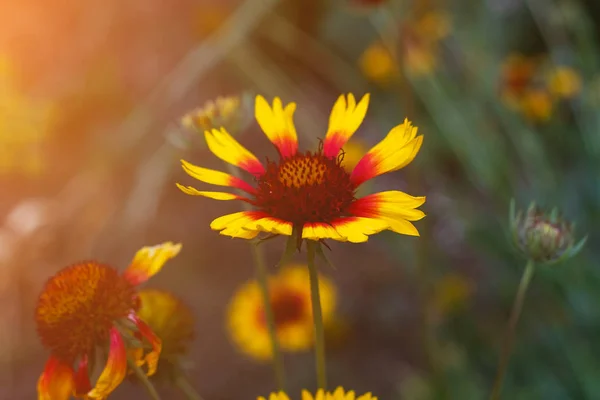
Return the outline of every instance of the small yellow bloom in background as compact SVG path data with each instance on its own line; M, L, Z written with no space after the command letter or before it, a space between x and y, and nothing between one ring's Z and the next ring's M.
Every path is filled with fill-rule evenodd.
M540 122L547 121L551 117L553 109L553 103L551 95L547 90L540 88L534 88L526 91L521 97L519 107L524 116L528 119L534 122Z
M425 13L421 18L420 17L417 21L414 28L418 35L430 42L436 42L443 39L449 35L452 27L450 19L446 13L435 11Z
M520 54L511 54L506 59L502 65L501 69L500 86L500 96L505 103L515 109L519 108L521 98L529 88L538 70L539 64L537 57L531 57Z
M549 91L553 95L559 98L571 98L577 95L581 91L582 83L579 74L572 68L564 66L558 66L549 73L547 78Z
M37 176L45 170L46 164L43 143L51 131L55 118L55 107L52 102L45 100L37 100L30 97L17 86L15 81L16 73L9 58L0 56L0 174L20 173L26 176Z
M378 400L378 398L370 393L367 393L362 395L358 395L353 391L345 391L342 387L338 387L334 392L327 392L320 388L314 395L306 390L303 390L301 400ZM258 397L257 400L292 400L285 392L271 393L268 398L262 397Z
M158 365L156 374L151 377L155 381L166 382L175 383L176 375L182 370L181 358L185 356L189 350L189 346L194 338L194 316L188 306L171 293L156 289L146 289L139 292L140 307L138 313L140 319L147 323L152 330L162 341L162 350Z
M314 330L310 292L310 282L306 265L290 265L281 268L277 273L269 278L269 289L276 330L281 350L289 352L300 352L312 348L314 341ZM252 279L240 287L234 295L228 307L227 326L231 339L242 352L258 360L268 360L272 358L271 344L267 328L261 292L258 283ZM326 277L319 275L319 285L324 324L327 326L333 318L336 305L336 288Z
M431 44L420 42L405 43L403 64L408 74L416 77L430 75L435 71L438 63L438 58L436 53L437 49Z
M218 97L215 101L211 100L205 103L203 107L199 108L188 113L182 118L182 125L189 129L193 129L201 133L216 128L224 127L234 133L237 131L234 128L239 124L240 114L241 100L239 96L229 96L225 97Z
M441 318L448 315L465 306L472 294L473 290L472 283L464 277L458 274L450 273L445 276L434 285L430 306L433 312L436 316Z
M165 263L179 253L181 245L168 242L160 245L140 249L126 270L121 273L113 267L95 262L82 262L63 269L48 280L39 298L35 313L38 334L43 345L50 350L51 354L38 381L38 399L67 400L73 397L88 399L104 399L119 386L127 374L129 356L138 366L147 365L147 376L155 374L162 347L161 341L145 322L141 320L136 311L138 304L136 298L138 285L146 281L160 270ZM107 351L106 365L93 386L90 376L95 364L98 348Z
M359 61L360 68L366 78L374 82L385 86L393 82L398 76L399 71L397 61L386 46L378 41L369 46L361 55Z

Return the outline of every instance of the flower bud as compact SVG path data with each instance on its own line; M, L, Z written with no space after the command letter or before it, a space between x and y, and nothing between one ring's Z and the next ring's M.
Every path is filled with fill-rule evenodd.
M532 202L526 212L520 211L515 214L515 208L514 201L512 201L510 211L511 228L514 239L519 249L531 260L537 263L553 263L573 257L579 252L585 243L587 236L575 244L574 229L574 224L560 217L557 209L553 209L549 214L545 213Z

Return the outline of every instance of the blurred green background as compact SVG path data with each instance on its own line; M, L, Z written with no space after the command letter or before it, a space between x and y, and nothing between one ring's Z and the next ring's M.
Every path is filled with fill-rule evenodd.
M181 128L180 117L218 96L260 94L298 103L296 122L302 148L313 146L325 135L330 109L339 93L371 94L371 106L355 139L369 148L407 116L426 137L420 154L408 168L376 179L371 191L395 188L426 197L426 218L417 223L421 238L382 233L359 245L333 243L331 257L337 268L320 267L339 289L339 314L345 329L329 337L328 355L330 385L377 394L381 400L480 399L488 397L512 301L526 260L513 248L508 230L508 208L511 197L523 209L533 200L545 207L556 206L577 225L578 236L591 235L581 255L558 265L538 268L525 303L503 395L506 399L600 399L600 282L594 229L600 219L600 55L599 51L600 3L594 0L385 0L244 0L144 0L56 3L28 0L0 5L0 210L3 221L0 231L0 399L32 399L47 353L38 343L32 312L44 281L65 265L91 258L124 268L138 248L168 240L184 242L183 250L148 286L171 290L189 304L195 315L197 335L189 357L191 381L206 399L252 399L276 389L270 366L243 357L229 341L225 327L225 307L237 287L253 275L248 242L225 238L208 229L211 220L240 206L185 196L174 185L187 180L178 163L181 158L209 168L222 169L222 163L207 151L201 135ZM315 387L312 353L285 356L292 392ZM275 153L254 121L238 139L261 158ZM110 398L125 399L145 396L140 388L125 382ZM276 265L284 245L280 239L265 244L270 266ZM179 393L166 388L165 398L179 398Z

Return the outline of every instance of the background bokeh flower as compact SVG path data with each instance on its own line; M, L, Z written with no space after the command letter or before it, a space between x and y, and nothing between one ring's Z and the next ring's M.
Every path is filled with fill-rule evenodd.
M274 275L269 277L269 289L276 330L281 350L285 352L301 352L311 349L314 344L314 331L308 270L306 265L288 265L283 267ZM242 285L233 296L229 304L227 314L227 325L230 337L239 350L253 358L262 361L270 359L272 355L264 311L264 305L257 281L251 280ZM337 291L332 282L324 276L320 274L319 285L324 323L325 327L333 321L337 298Z

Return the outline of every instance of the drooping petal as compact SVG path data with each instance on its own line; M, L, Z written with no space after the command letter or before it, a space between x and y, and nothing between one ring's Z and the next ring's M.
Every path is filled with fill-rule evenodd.
M349 93L346 98L343 94L339 97L333 107L330 117L328 130L323 145L323 154L328 157L336 157L341 149L344 145L356 131L364 119L368 108L369 100L369 94L365 94L357 105L353 94Z
M162 345L161 341L148 325L135 314L130 314L128 317L136 326L140 334L152 347L152 351L144 355L143 352L137 354L138 359L136 359L136 363L141 366L145 363L148 367L147 374L149 376L153 375L156 371L160 354L161 353Z
M257 177L262 175L265 171L264 167L256 157L238 142L223 128L220 130L215 129L205 132L205 137L209 148L216 156L224 161L243 169Z
M87 355L83 355L79 361L77 369L74 374L75 396L83 398L92 388L89 376L88 357Z
M181 244L175 244L171 242L166 242L159 245L148 247L144 247L138 251L128 268L124 272L123 276L127 279L134 285L137 285L147 280L158 272L167 261L177 255L181 249Z
M184 160L180 160L182 164L182 167L187 174L200 181L210 184L237 188L249 193L254 193L255 189L250 184L239 178L223 172L200 167L190 163Z
M204 191L200 191L190 186L184 186L176 182L176 186L183 192L189 195L201 196L217 200L239 200L249 202L251 201L248 198L229 193L224 192Z
M293 224L290 222L271 217L265 217L255 221L251 222L243 227L245 229L254 231L258 231L289 236L292 234Z
M332 239L340 241L346 241L346 238L342 237L336 230L332 225L325 223L305 223L302 230L302 238L316 241L322 239Z
M255 103L255 116L258 123L265 134L276 147L283 158L292 156L297 153L298 144L298 140L296 131L293 120L293 115L296 108L296 103L289 103L284 108L280 98L276 97L273 102L273 107L270 106L263 96L257 95Z
M417 127L413 127L409 121L405 119L404 123L393 128L384 139L371 149L358 163L351 174L351 180L354 185L358 186L364 182L374 177L382 174L400 169L409 164L414 159L422 144L423 136L416 136L417 132Z
M74 376L74 372L71 366L64 363L51 355L46 364L43 372L38 380L37 388L38 394L38 400L69 400L74 392L75 388Z
M376 234L390 227L390 223L384 220L380 219L357 217L346 217L344 218L340 218L331 222L331 224L345 241L356 243L366 242L368 239L368 235Z
M256 229L246 228L249 225L263 218L271 217L267 214L259 211L244 211L225 215L216 219L211 222L210 226L212 230L220 231L220 234L233 237L249 239L254 237L260 232Z
M93 399L105 399L109 394L115 390L124 379L127 373L127 353L124 341L116 327L113 327L110 332L110 345L107 362L94 387L87 395Z

